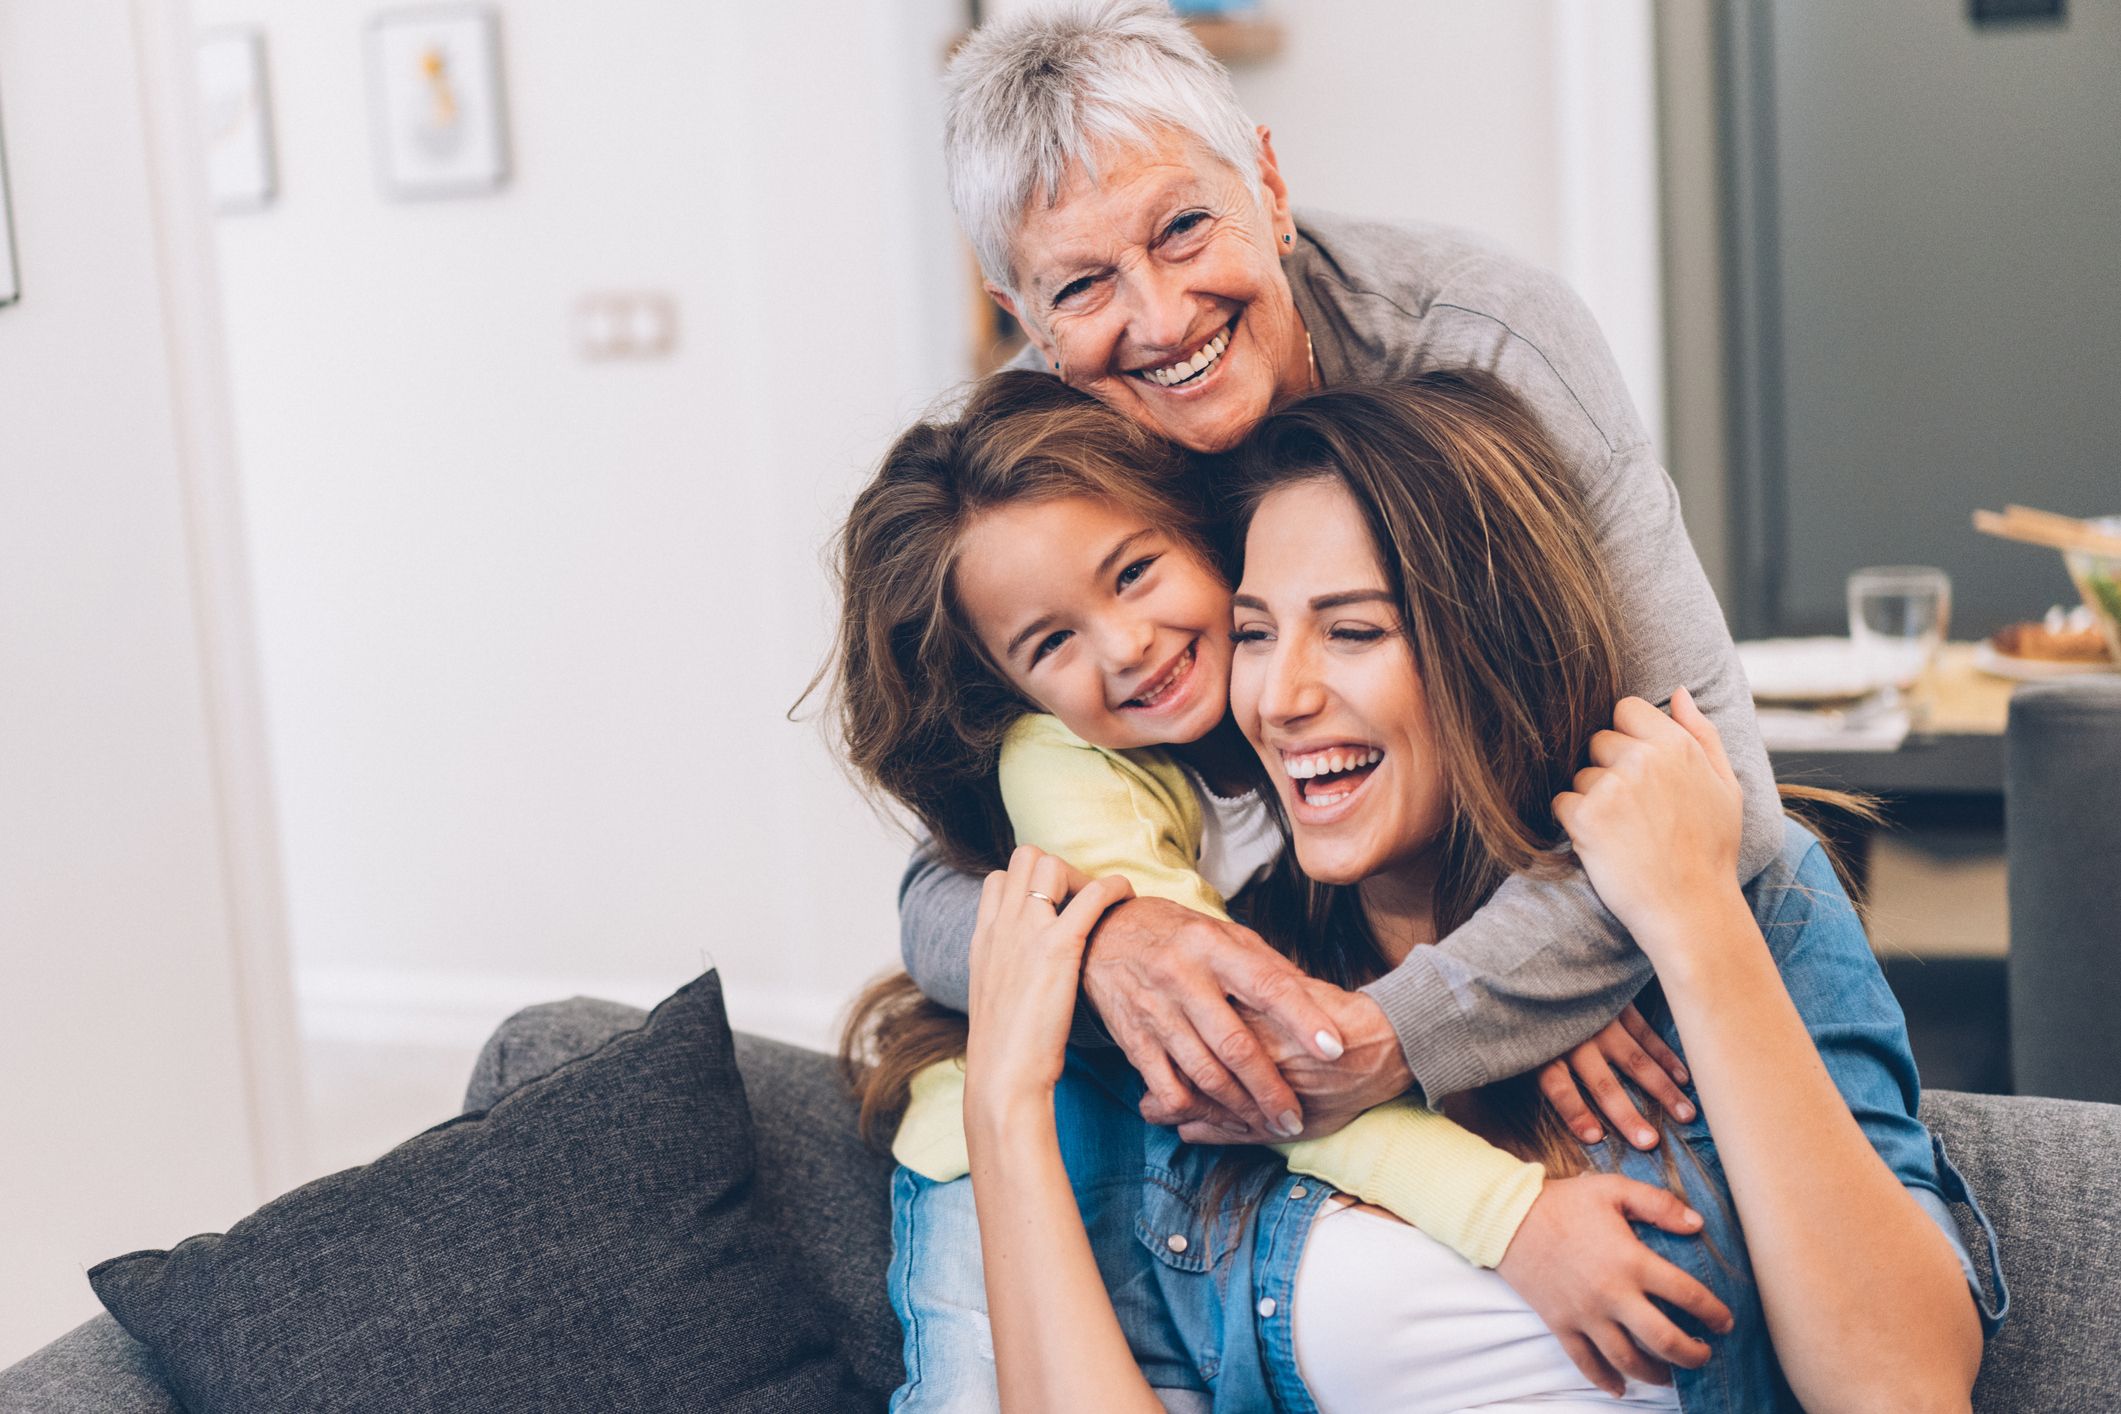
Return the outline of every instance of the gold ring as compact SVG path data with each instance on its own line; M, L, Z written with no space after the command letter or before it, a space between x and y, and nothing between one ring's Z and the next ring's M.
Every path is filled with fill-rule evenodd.
M1058 905L1053 898L1036 890L1029 890L1028 897L1042 901L1057 909Z

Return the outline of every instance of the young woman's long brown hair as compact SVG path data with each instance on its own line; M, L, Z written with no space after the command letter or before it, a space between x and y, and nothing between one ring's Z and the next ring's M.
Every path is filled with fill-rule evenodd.
M1460 926L1514 873L1561 875L1576 870L1551 804L1584 763L1591 735L1609 725L1620 695L1624 632L1583 496L1528 409L1492 376L1476 370L1427 373L1407 383L1351 386L1307 394L1271 414L1235 454L1230 477L1238 545L1256 507L1274 489L1315 479L1345 488L1363 515L1421 678L1451 811L1438 860L1434 922L1439 937ZM1311 975L1351 988L1375 979L1388 965L1363 914L1356 888L1311 882L1286 848L1271 875L1247 895L1247 919ZM1484 1088L1461 1106L1500 1142L1561 1175L1583 1170L1587 1154L1526 1075ZM1824 803L1861 812L1862 802L1836 796ZM1667 1170L1679 1146L1667 1143ZM1646 1115L1665 1128L1652 1104Z
M1551 797L1568 787L1593 733L1608 724L1621 692L1622 629L1580 492L1525 406L1488 374L1430 372L1406 383L1340 387L1305 395L1271 414L1232 458L1237 544L1257 505L1274 489L1305 481L1328 480L1347 490L1366 523L1427 698L1450 817L1438 851L1435 921L1439 936L1459 926L1513 873L1563 874L1575 866L1555 850L1564 837L1551 812ZM1248 897L1248 920L1310 974L1351 988L1375 979L1387 966L1353 889L1307 880L1286 848L1272 873ZM1490 1127L1500 1124L1515 1148L1562 1174L1583 1168L1584 1149L1524 1081L1489 1088L1478 1102Z
M996 778L1001 743L1010 724L1036 707L1017 693L986 653L957 601L952 576L965 532L981 514L1007 505L1085 495L1121 506L1174 535L1213 564L1204 484L1195 457L1098 401L1044 374L1007 370L978 383L956 417L919 423L898 438L847 516L835 556L841 611L829 689L839 748L865 785L909 810L929 834L929 848L953 867L977 873L1001 867L1015 844ZM933 1061L963 1054L965 1018L925 1000L904 973L874 983L857 1001L842 1038L842 1062L859 1098L865 1138L885 1138L903 1110L911 1077Z

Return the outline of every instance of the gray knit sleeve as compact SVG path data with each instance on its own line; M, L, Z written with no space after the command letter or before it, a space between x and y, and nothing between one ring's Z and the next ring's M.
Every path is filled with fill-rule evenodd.
M916 849L901 879L899 897L902 965L927 997L961 1012L968 1008L970 947L979 907L981 880L940 863L925 846Z
M1364 989L1384 1008L1400 1038L1411 1070L1432 1104L1442 1097L1528 1070L1583 1042L1609 1022L1651 977L1651 966L1579 873L1562 881L1513 876L1473 918L1433 947L1416 948L1401 967ZM1781 807L1736 652L1685 531L1672 483L1645 446L1618 455L1588 489L1627 639L1622 690L1663 705L1684 684L1717 728L1744 793L1740 880L1749 880L1777 856L1782 838Z
M901 880L900 895L901 961L926 997L960 1012L968 1010L970 985L969 964L971 938L976 925L981 889L981 879L941 864L924 846L915 851ZM1070 1034L1071 1044L1096 1048L1115 1044L1086 998L1079 998Z

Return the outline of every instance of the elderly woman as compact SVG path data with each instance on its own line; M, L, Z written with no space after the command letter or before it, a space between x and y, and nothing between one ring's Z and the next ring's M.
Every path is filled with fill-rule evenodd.
M1191 449L1225 450L1251 432L1277 400L1319 384L1403 378L1427 367L1486 368L1533 410L1589 506L1625 637L1621 688L1658 704L1684 686L1718 729L1744 793L1739 878L1751 879L1775 858L1782 838L1774 788L1728 631L1686 535L1678 503L1592 318L1561 283L1455 232L1295 213L1267 131L1242 113L1225 72L1157 0L1091 0L1043 6L981 28L950 66L946 153L953 202L995 298L1030 335L1023 366L1042 368ZM1652 1142L1603 1058L1610 1054L1655 1093L1670 1090L1616 1016L1650 978L1650 965L1580 874L1565 881L1515 876L1455 932L1354 992L1305 977L1253 933L1157 899L1134 899L1109 913L1092 939L1082 976L1086 1005L1147 1084L1143 1115L1198 1140L1254 1140L1325 1131L1417 1084L1431 1103L1570 1054L1609 1118L1634 1143ZM916 854L901 890L902 947L906 968L931 998L963 1010L979 882ZM1566 1076L1550 1066L1541 1084L1587 1142L1602 1134Z

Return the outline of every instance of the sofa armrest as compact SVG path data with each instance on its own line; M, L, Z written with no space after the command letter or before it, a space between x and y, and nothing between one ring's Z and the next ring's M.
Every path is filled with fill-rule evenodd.
M581 997L529 1007L509 1017L488 1040L477 1060L468 1083L464 1107L467 1114L487 1110L510 1092L551 1073L564 1063L590 1054L614 1037L645 1024L647 1011L608 1000Z
M1973 1406L1980 1413L2028 1410L2121 1410L2121 1310L2112 1299L2121 1277L2121 1107L2087 1102L1932 1091L1923 1094L1922 1117L1939 1139L1995 1228L2012 1312L1986 1350ZM1985 1262L1980 1235L1961 1224L1978 1265Z
M99 1315L0 1373L0 1408L11 1414L184 1414L164 1383L149 1350L127 1334L108 1314Z

